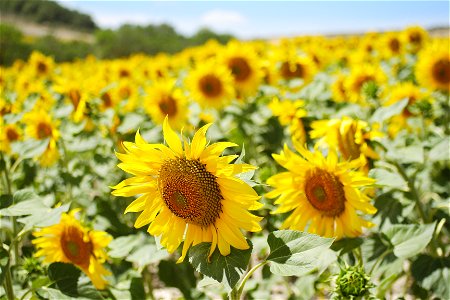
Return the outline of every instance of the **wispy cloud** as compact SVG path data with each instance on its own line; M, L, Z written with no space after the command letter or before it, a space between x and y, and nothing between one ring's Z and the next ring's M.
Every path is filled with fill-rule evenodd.
M234 31L241 26L245 25L248 21L246 17L240 13L235 11L219 9L215 9L207 12L203 14L200 18L199 26L205 26L216 30L225 31Z

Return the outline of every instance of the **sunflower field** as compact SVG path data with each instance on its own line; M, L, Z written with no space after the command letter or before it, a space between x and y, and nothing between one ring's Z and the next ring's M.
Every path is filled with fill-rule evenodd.
M151 57L138 54L122 59L100 60L92 56L70 63L57 63L36 51L28 59L0 69L0 173L1 201L0 296L4 299L411 299L450 299L450 214L449 111L450 67L449 38L431 36L421 27L409 27L400 32L368 33L356 36L308 36L270 41L233 41L224 46L214 41L172 55L162 54Z

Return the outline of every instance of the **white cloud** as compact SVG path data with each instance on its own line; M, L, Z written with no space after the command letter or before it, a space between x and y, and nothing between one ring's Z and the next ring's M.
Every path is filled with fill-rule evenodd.
M200 21L200 26L204 26L209 27L213 29L224 31L234 31L247 23L247 19L241 14L237 12L228 10L215 9L207 12L201 16Z
M159 23L162 21L146 14L113 14L109 13L107 14L97 14L94 16L94 20L100 27L105 28L110 28L115 29L126 23L130 24L139 25L147 25L151 23Z

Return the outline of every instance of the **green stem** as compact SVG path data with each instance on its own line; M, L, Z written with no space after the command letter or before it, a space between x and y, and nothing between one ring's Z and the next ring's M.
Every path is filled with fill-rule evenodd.
M148 290L146 294L148 299L155 299L153 292L152 275L150 271L148 270L148 266L145 266L142 272L142 276L145 283L146 283L147 287Z
M381 254L375 262L371 269L370 268L369 275L371 276L373 272L379 263L381 263L382 260L390 253L390 249L387 249L386 251Z
M8 262L8 265L6 269L4 281L5 290L7 297L7 299L12 300L16 299L15 298L14 296L14 292L12 284L12 278L10 270L10 266Z
M234 288L233 289L230 294L230 299L233 300L239 300L241 296L245 285L247 280L251 277L256 270L261 267L268 263L268 261L264 261L254 266L245 276L242 280L240 284L238 289Z
M407 183L409 189L412 195L413 199L416 203L416 207L420 216L424 223L429 223L430 221L426 216L424 208L422 206L418 192L416 188L415 187L414 180L411 179L406 173L402 166L397 162L390 162L395 165L398 170L400 174Z
M60 141L63 151L64 155L63 164L68 175L69 173L69 160L67 148L66 149L65 143L62 137L60 137ZM69 181L68 186L68 190L67 197L64 199L68 199L65 201L67 202L71 201L72 197L72 185Z

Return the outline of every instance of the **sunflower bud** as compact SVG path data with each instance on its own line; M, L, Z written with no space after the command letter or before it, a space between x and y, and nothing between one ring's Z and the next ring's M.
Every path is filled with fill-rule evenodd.
M336 280L336 291L337 295L336 299L361 299L366 296L369 296L369 289L374 286L370 281L370 277L365 272L363 267L359 266L350 266L340 270L341 271L339 275Z

